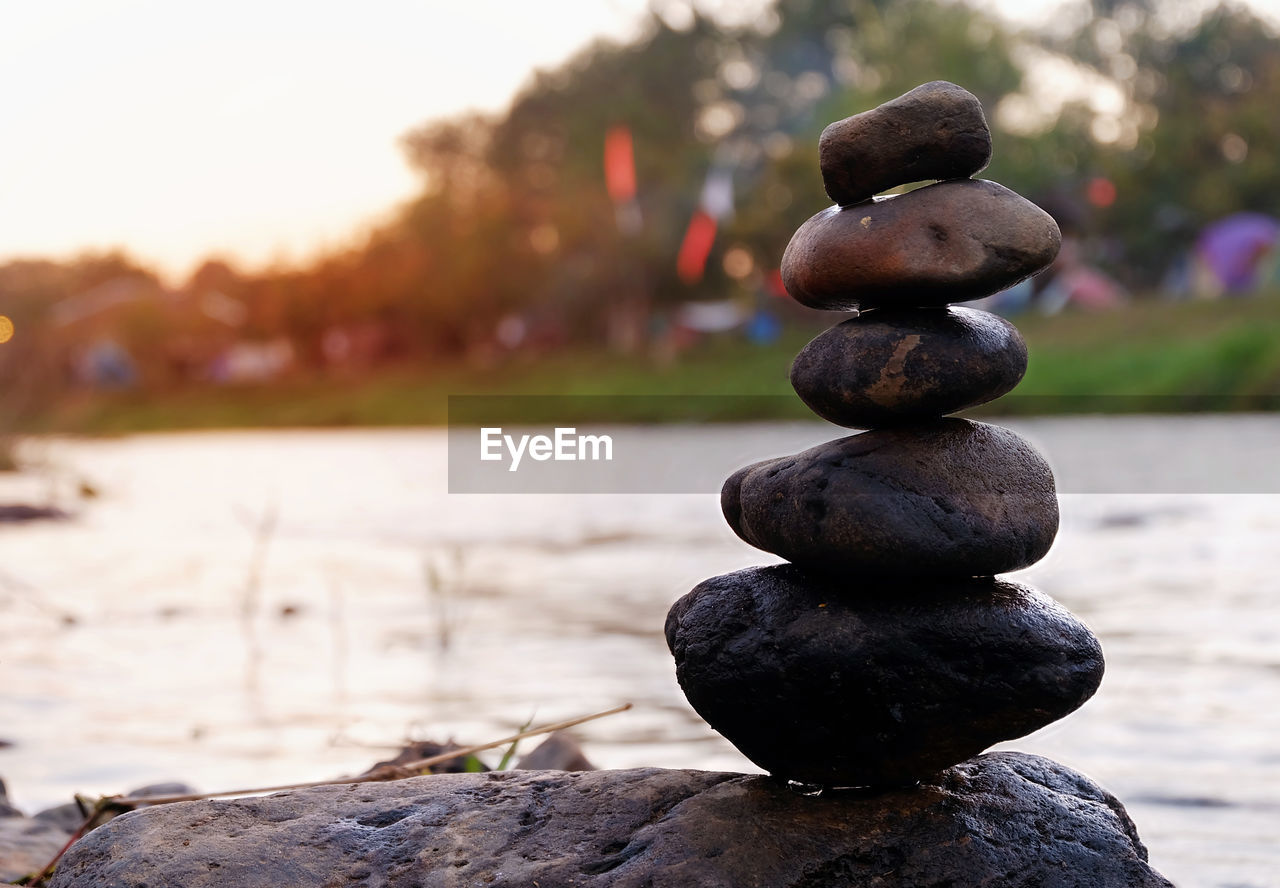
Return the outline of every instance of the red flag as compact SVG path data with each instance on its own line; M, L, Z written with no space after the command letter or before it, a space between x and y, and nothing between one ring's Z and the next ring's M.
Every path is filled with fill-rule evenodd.
M696 284L703 276L708 256L713 245L719 221L733 216L733 182L731 169L713 166L709 170L700 195L698 206L691 219L683 240L677 260L677 273L686 284Z
M605 177L607 189L613 201L620 204L633 200L636 193L636 176L635 172L632 137L629 128L624 125L617 125L608 130L605 137L604 154Z
M766 274L766 284L768 292L773 296L779 298L787 298L789 295L783 282L780 269L775 269Z
M717 226L716 220L700 207L694 213L684 236L677 259L677 274L687 285L696 283L702 278L710 251L714 242Z

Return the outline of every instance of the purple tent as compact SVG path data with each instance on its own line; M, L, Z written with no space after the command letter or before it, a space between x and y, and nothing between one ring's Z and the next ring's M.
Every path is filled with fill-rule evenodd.
M1250 212L1239 212L1223 218L1203 229L1196 243L1196 253L1212 271L1228 292L1249 291L1254 285L1260 259L1280 241L1280 221L1265 214Z

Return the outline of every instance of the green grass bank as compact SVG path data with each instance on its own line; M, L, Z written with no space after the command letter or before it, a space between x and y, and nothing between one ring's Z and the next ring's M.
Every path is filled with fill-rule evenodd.
M24 424L26 432L104 434L183 429L432 425L447 422L449 395L575 396L570 406L557 402L565 420L681 421L695 419L800 419L811 416L791 391L786 375L793 356L817 330L789 330L778 342L761 348L730 336L706 342L663 366L651 359L577 350L538 360L514 360L497 367L402 367L367 376L301 379L252 386L194 387L178 391L77 394L52 403ZM983 415L1263 410L1280 408L1280 293L1249 299L1189 303L1141 302L1107 313L1068 313L1052 317L1029 314L1013 319L1028 341L1031 357L1027 376L1014 392L982 411Z

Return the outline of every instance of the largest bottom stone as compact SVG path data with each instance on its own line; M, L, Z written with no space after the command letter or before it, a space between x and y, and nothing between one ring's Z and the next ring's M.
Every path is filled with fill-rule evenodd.
M671 607L665 633L675 658L679 682L695 711L755 763L775 775L806 783L843 786L886 786L912 782L972 756L996 742L1020 737L1073 711L1095 692L1104 670L1100 644L1084 624L1050 598L1026 586L998 579L843 581L784 565L749 569L705 581Z
M225 888L276 888L485 886L489 888L641 888L645 886L804 888L1172 888L1146 864L1147 854L1120 802L1090 780L1046 759L1001 752L967 762L920 786L871 796L846 791L805 798L766 776L651 769L570 773L525 771L430 776L381 784L326 787L234 802L195 802L153 807L117 818L77 843L61 864L50 888Z

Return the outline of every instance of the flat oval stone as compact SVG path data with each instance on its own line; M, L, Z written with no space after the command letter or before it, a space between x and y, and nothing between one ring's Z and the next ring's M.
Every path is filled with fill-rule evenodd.
M930 419L994 400L1014 388L1027 370L1027 348L1015 326L997 315L965 307L874 310L832 327L809 342L792 363L790 380L799 397L818 415L834 423L855 428L870 428Z
M1099 643L1086 626L1055 601L1025 585L997 579L914 581L901 578L823 577L790 565L749 568L702 582L671 608L664 627L681 686L696 712L756 764L778 777L825 786L887 786L908 784L974 756L992 744L1025 735L1074 711L1096 691L1105 668Z
M991 134L980 103L970 92L948 81L934 81L920 86L876 108L828 125L823 131L819 144L820 165L827 194L840 206L861 202L880 192L902 184L924 180L970 177L986 167L992 155Z
M1062 239L1058 226L1046 212L1009 189L987 180L952 180L855 206L827 208L809 219L795 232L783 255L781 269L784 285L793 298L812 309L837 310L944 305L979 298L1006 289L1047 266L1056 256Z
M947 417L925 424L875 430L824 443L795 455L768 460L740 469L725 482L720 500L729 524L744 541L801 565L836 571L939 577L988 576L1030 566L1046 554L1056 534L1059 517L1052 470L1030 444L1007 428Z

